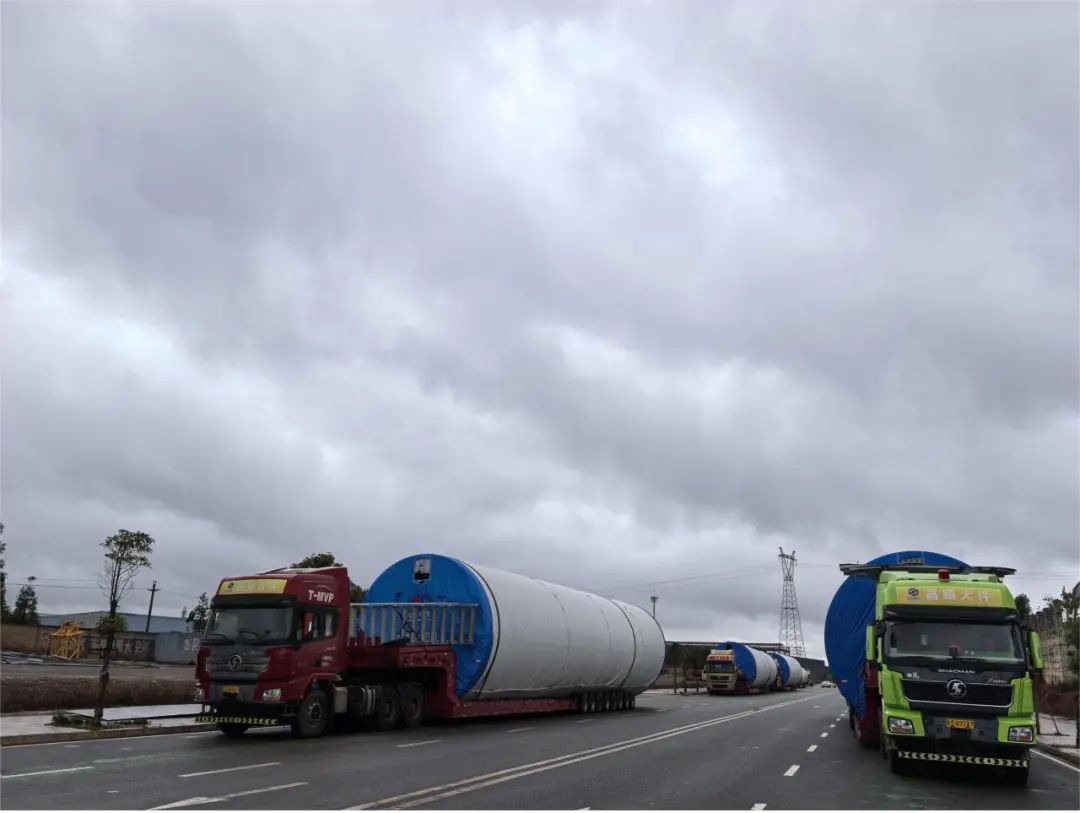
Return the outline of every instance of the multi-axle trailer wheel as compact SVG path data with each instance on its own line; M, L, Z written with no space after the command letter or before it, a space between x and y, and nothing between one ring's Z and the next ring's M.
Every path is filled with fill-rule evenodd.
M366 719L378 730L412 729L423 724L427 715L427 697L423 686L418 683L406 683L395 686L370 687L366 717L353 716L354 720ZM298 738L315 738L329 732L335 721L330 696L324 688L313 686L298 707L295 715L289 722L293 735ZM637 695L622 691L584 692L577 697L573 710L585 714L624 711L636 708ZM219 723L218 728L229 737L241 736L250 726L236 723Z

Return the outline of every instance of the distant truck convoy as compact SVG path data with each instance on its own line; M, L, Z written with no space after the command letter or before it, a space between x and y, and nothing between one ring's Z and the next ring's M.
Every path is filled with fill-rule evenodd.
M826 655L838 688L848 703L850 725L863 745L879 749L895 773L904 773L917 761L962 763L1001 767L1011 783L1026 784L1029 770L1029 751L1036 739L1032 674L1042 668L1038 635L1022 628L1013 597L1001 579L1016 572L1008 568L970 566L951 557L932 552L908 551L886 554L865 564L839 566L847 577L834 596L825 621Z
M770 655L737 642L721 642L707 656L702 678L709 694L746 694L788 687L777 684L781 677L781 672L777 661ZM794 689L795 685L789 676L787 684ZM799 670L804 669L793 659Z
M427 718L455 718L539 712L602 712L633 708L638 694L651 686L664 666L665 636L652 615L637 606L534 579L433 554L421 554L393 563L372 584L363 603L350 603L350 581L346 567L307 569L286 568L221 580L214 598L196 668L196 700L204 705L196 721L216 723L226 735L239 736L252 726L289 725L297 737L320 737L338 720L368 721L381 730L418 726Z

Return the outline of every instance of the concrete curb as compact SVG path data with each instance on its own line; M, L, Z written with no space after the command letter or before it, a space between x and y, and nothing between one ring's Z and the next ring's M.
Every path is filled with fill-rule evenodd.
M1045 753L1063 760L1080 768L1080 754L1070 750L1064 749L1055 746L1036 742L1034 748L1039 751Z
M190 733L215 730L216 726L212 724L198 724L162 727L149 727L107 729L84 731L77 730L31 734L0 736L0 747L23 745L55 743L105 739L112 739Z

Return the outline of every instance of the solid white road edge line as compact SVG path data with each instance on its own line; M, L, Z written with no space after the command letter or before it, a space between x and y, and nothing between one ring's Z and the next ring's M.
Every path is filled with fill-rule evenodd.
M534 727L525 727L521 728L512 729L506 732L508 734L513 734L528 731L534 730Z
M0 779L9 779L45 775L57 774L75 772L79 771L92 770L94 766L82 766L76 767L55 769L35 771L18 774L11 774L0 776Z
M798 764L793 764L784 774L785 777L790 777L795 775L798 771L800 767Z
M179 774L178 778L186 778L203 776L223 773L237 771L277 766L282 763L279 761L233 767L197 772Z
M675 736L795 704L805 702L811 698L796 700L772 704L759 709L749 710L626 740L592 748L457 781L355 806L351 809L385 808L394 805L404 808L434 801L536 773L564 766ZM404 800L413 800L400 805Z
M1033 749L1031 749L1031 753L1071 769L1075 772L1080 773L1080 768L1066 761L1041 751Z
M212 803L223 801L234 798L269 792L303 786L309 783L305 781L237 792L211 797L195 797L151 808L151 810L165 810Z
M190 734L183 732L164 734L159 732L126 736L122 738L79 738L80 742L92 742L96 744L118 744L127 740L134 739L174 737L194 738L198 736L221 735L216 729L203 731L196 734ZM72 740L62 740L54 742L2 745L3 750L25 748L41 748L62 746Z

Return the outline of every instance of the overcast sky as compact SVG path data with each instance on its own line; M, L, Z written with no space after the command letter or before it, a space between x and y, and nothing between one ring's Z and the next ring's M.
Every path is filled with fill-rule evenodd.
M1076 3L664 3L100 3L5 2L3 10L3 518L10 581L38 576L41 612L99 609L100 540L120 527L149 531L158 542L141 588L160 581L155 610L174 615L223 577L287 564L312 551L333 550L363 584L401 556L434 551L647 604L654 588L668 638L776 640L782 585L776 547L798 552L797 588L809 654L821 656L823 614L840 579L836 564L914 547L1021 570L1015 585L1037 598L1078 579L1078 345L1078 15ZM123 608L145 610L144 592Z

